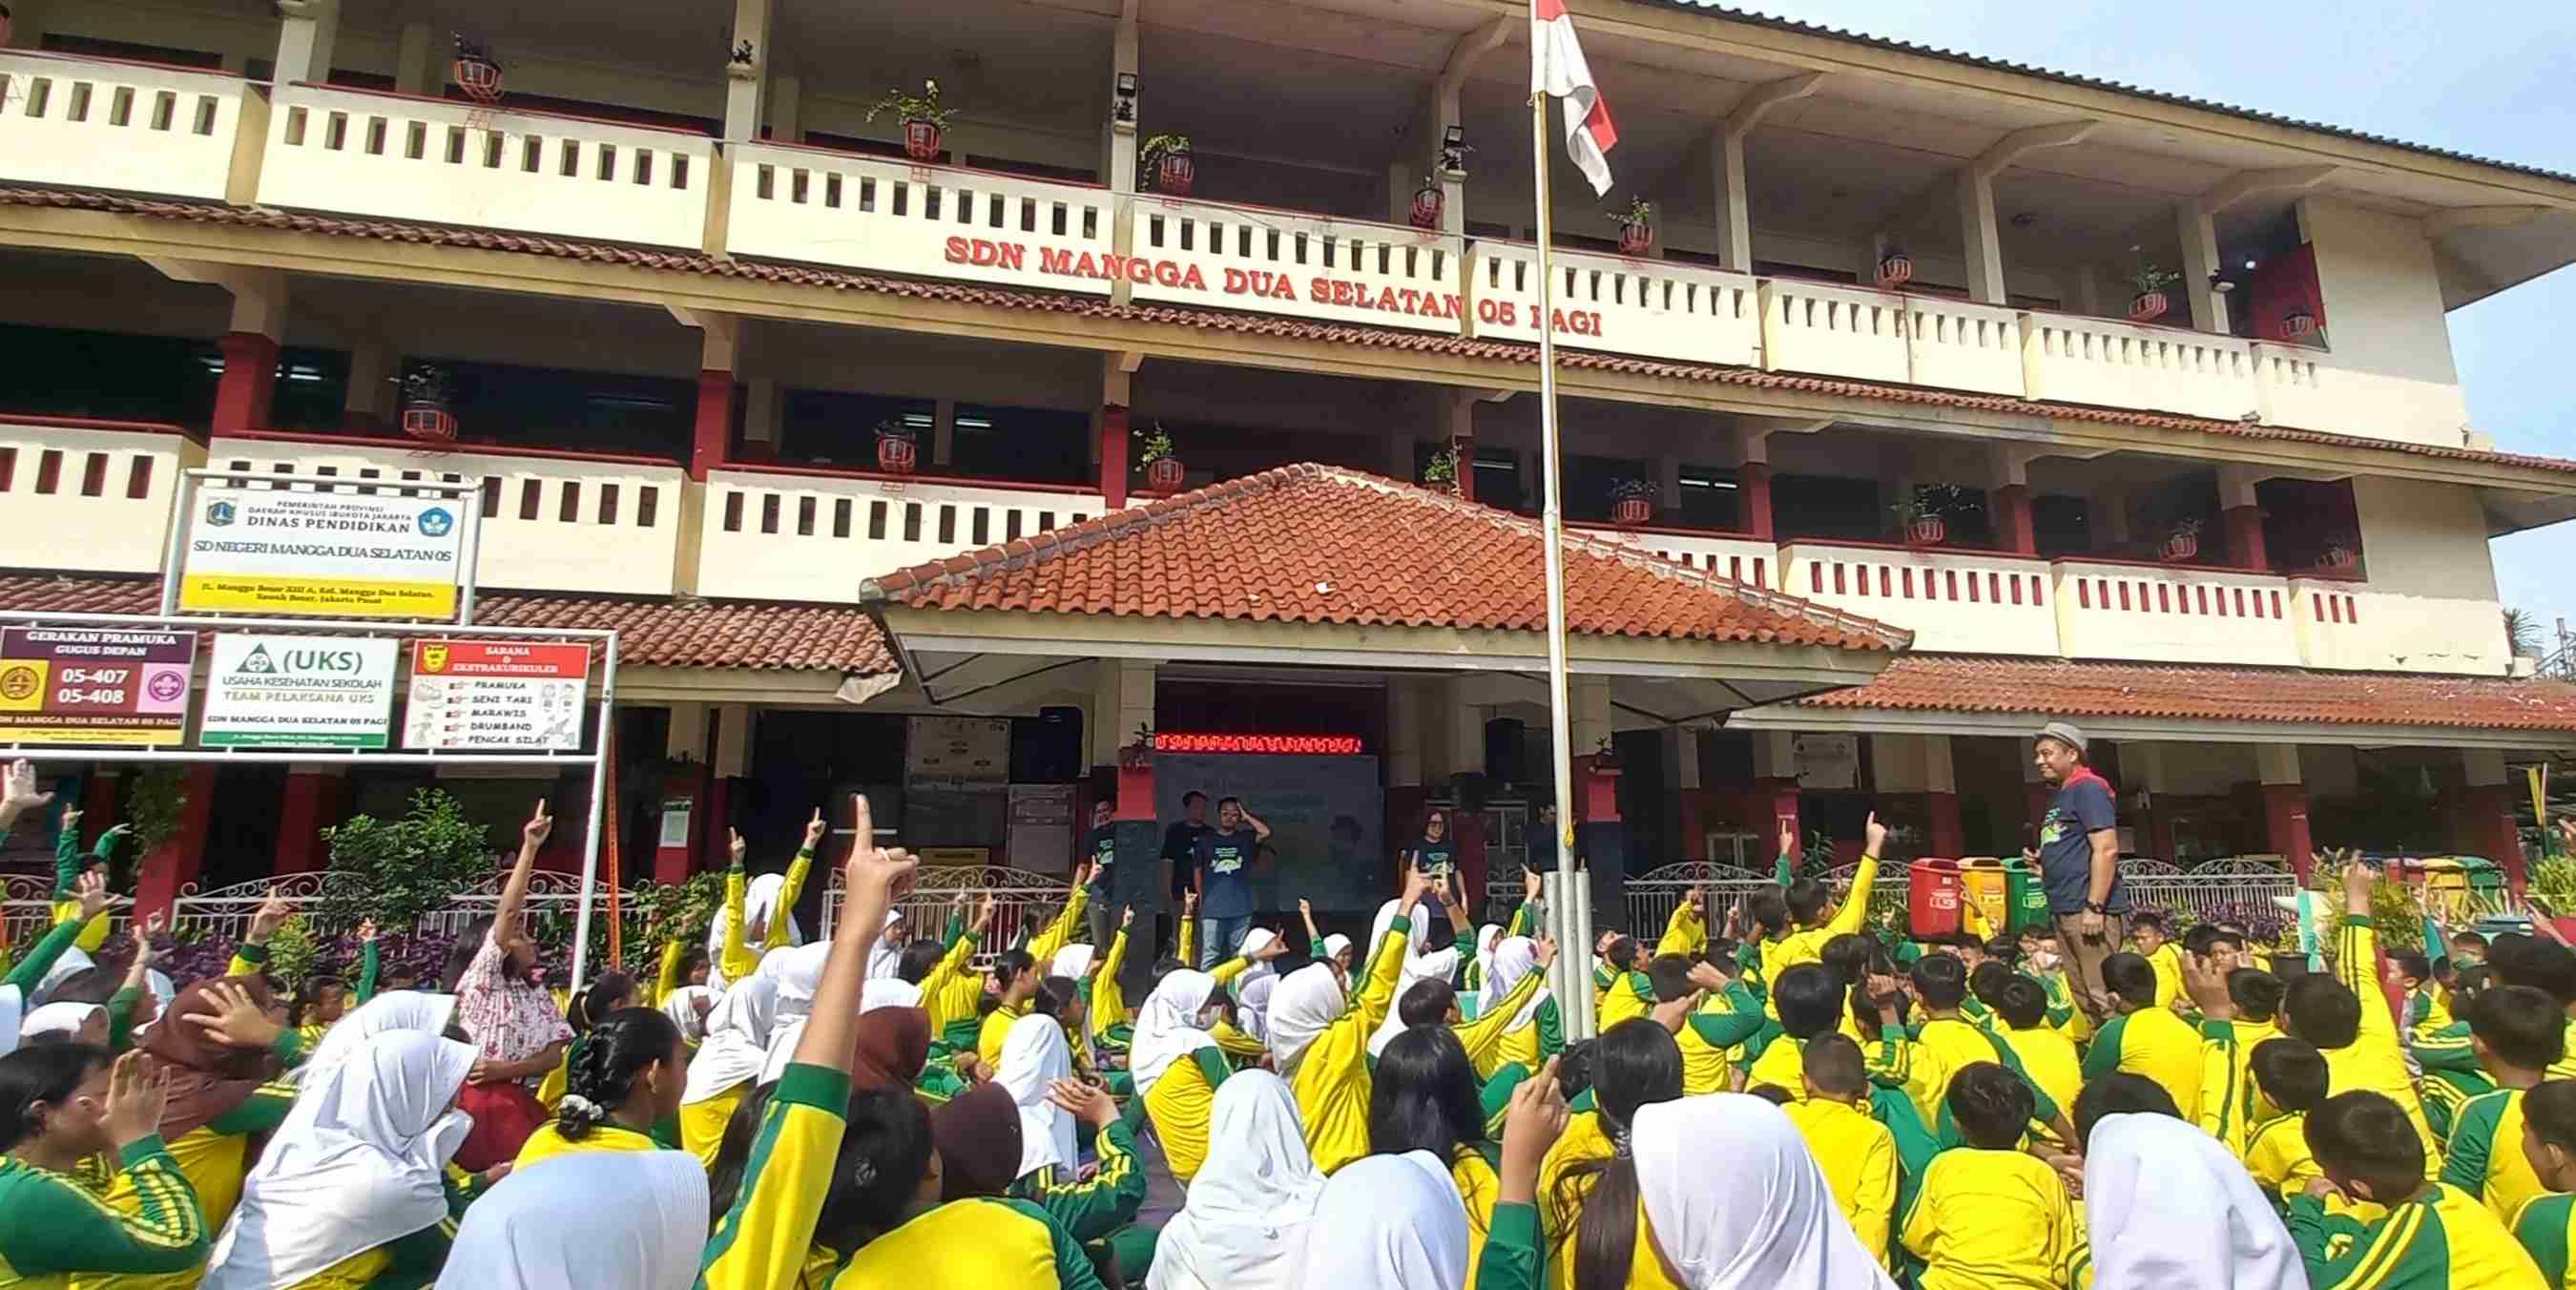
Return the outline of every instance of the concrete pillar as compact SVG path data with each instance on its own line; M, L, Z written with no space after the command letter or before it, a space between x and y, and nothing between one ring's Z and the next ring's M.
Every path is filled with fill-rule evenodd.
M2105 298L2098 270L2091 264L2081 264L2069 269L2066 281L2072 297L2060 303L2076 312L2090 316L2106 316L2104 305Z
M1110 227L1113 252L1123 255L1133 254L1139 144L1137 121L1133 115L1123 117L1117 86L1118 78L1139 76L1137 4L1124 4L1113 37L1111 109L1103 128L1102 175L1116 205ZM1132 298L1132 285L1122 277L1113 281L1110 298L1113 304L1127 304Z
M727 143L759 140L766 74L775 47L772 37L773 0L735 0L732 30L721 51L726 60L726 103L722 137ZM752 61L748 69L731 62L731 53L746 41L752 45Z
M289 769L279 810L274 872L281 874L320 870L328 867L328 850L319 835L322 829L338 824L345 801L347 767L343 764L293 764Z
M1658 500L1659 520L1676 523L1682 505L1681 490L1682 457L1678 448L1656 454L1653 463Z
M1742 441L1738 483L1742 527L1747 536L1764 541L1773 540L1775 531L1767 432L1746 435Z
M1971 299L1981 303L2003 306L2007 301L2001 258L1999 232L1991 178L1974 165L1963 169L1957 176L1957 203L1962 232L1962 250L1966 263L1967 288Z
M2516 813L2515 794L2502 751L2490 749L2465 749L2461 750L2465 790L2462 796L2462 828L2464 851L2493 860L2503 869L2512 890L2519 896L2525 886L2526 868Z
M1997 550L2029 556L2037 553L2031 492L2027 477L2027 458L2012 450L1997 447L1992 454L1991 497Z
M709 471L725 464L728 454L734 392L733 374L730 370L702 369L699 374L691 452L688 473L691 480L704 483Z
M220 278L233 293L229 330L217 343L225 359L212 413L211 428L216 435L267 428L273 402L279 351L287 316L288 288L283 274L254 272Z
M2176 205L2177 234L2182 248L2181 287L2190 302L2194 326L2201 331L2223 335L2231 332L2226 298L2212 287L2212 279L2221 269L2213 218L2197 199L2186 199Z
M1708 803L1702 781L1697 730L1689 727L1668 727L1660 733L1660 751L1664 769L1664 783L1674 803L1673 819L1677 842L1677 858L1683 860L1707 860L1704 843Z
M651 863L655 882L684 883L709 845L711 795L707 764L709 721L708 705L697 702L680 702L669 705L665 757L679 765L665 773L657 785L657 840ZM729 838L718 827L712 831L716 855L728 853Z
M1114 784L1114 844L1117 856L1113 872L1113 900L1136 911L1139 940L1150 934L1149 952L1162 946L1176 931L1167 867L1160 857L1161 829L1156 810L1155 759L1150 753L1136 755L1127 750L1140 729L1154 725L1156 668L1150 661L1103 658L1094 662L1092 703L1087 722L1093 765ZM1156 952L1130 953L1120 980L1127 991L1150 990Z
M934 422L932 438L931 464L938 469L932 473L948 474L953 461L956 400L942 398L934 401Z
M2131 526L2129 512L2129 491L2125 485L2106 486L2094 495L2090 511L2097 549L2116 549L2131 541Z
M393 388L397 356L392 346L384 341L369 339L353 344L350 351L350 367L344 396L343 429L356 434L385 435L393 429L386 410Z
M1455 678L1432 682L1430 723L1438 734L1439 760L1435 763L1431 777L1435 782L1458 774L1486 772L1484 734L1488 716L1486 707L1466 701L1466 683Z
M1123 369L1118 355L1110 354L1102 357L1103 380L1101 402L1095 418L1094 456L1105 509L1125 508L1129 498L1132 373Z
M1441 430L1445 445L1455 449L1457 454L1456 482L1459 496L1470 501L1475 500L1474 460L1475 456L1475 429L1473 415L1476 399L1472 393L1451 391L1441 401L1442 417Z
M2221 466L2218 477L2226 561L2233 566L2257 570L2269 570L2268 553L2255 486L2257 481L2254 472L2242 468Z
M137 918L170 913L179 894L196 883L201 873L215 790L216 767L208 763L185 766L179 773L181 800L175 832L140 859L133 911Z
M777 460L782 422L783 403L778 383L773 377L754 377L743 383L745 402L743 460L751 462L767 462Z
M2304 881L2314 861L2306 793L2295 744L2260 744L2256 746L2259 779L2266 813L2268 847L2287 858Z
M2036 847L2040 829L2055 792L2042 778L2032 757L2031 741L2025 739L2020 741L2019 751L2024 785L2026 813L2026 832L2025 845Z
M450 47L441 43L439 31L426 21L412 21L404 24L398 33L395 66L395 90L400 93L435 97L444 89Z
M1102 658L1094 662L1093 703L1088 718L1092 766L1109 768L1119 763L1119 752L1136 739L1139 729L1153 726L1156 683L1154 664L1146 661Z
M1955 777L1952 741L1945 735L1922 736L1927 847L1930 855L1956 857L1965 850L1964 831Z
M1721 127L1712 137L1709 144L1718 232L1718 253L1722 268L1739 273L1754 272L1749 223L1749 194L1747 188L1743 132Z
M718 867L728 859L729 836L748 774L747 761L754 708L744 703L709 704L711 752L698 849L699 869Z
M774 75L769 78L767 120L769 136L773 141L791 144L801 142L801 79L791 75Z
M303 13L282 16L274 73L275 84L283 85L299 83L326 84L329 78L339 15L338 0L311 0Z

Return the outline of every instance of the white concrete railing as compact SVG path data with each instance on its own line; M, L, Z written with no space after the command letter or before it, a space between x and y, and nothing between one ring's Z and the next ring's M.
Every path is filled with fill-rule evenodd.
M2290 621L2288 580L2276 574L2104 561L2060 560L2054 563L2060 651L2069 657L2286 666L2301 664L2299 641Z
M163 558L174 493L182 470L204 464L205 449L172 426L67 419L0 417L0 546L0 567L40 568L76 565L87 572L156 573Z
M1131 208L1133 256L1148 263L1130 271L1133 299L1232 308L1375 326L1460 334L1463 326L1464 241L1456 236L1398 226L1185 199L1138 197Z
M244 106L253 93L239 76L143 63L77 58L20 50L0 50L0 180L51 186L78 186L216 201L225 198Z
M1781 551L1772 542L1734 536L1655 529L1582 525L1569 527L1586 538L1646 552L1687 567L1710 571L1749 586L1773 590L1782 589L1778 579Z
M2163 412L2233 421L2260 407L2251 342L2197 332L2061 314L2031 313L2024 348L2024 385L2028 398Z
M1112 287L1106 260L1113 248L1114 197L1105 189L953 168L921 166L874 157L765 143L734 143L726 146L732 173L726 248L734 254L899 273L1105 295Z
M2343 670L2394 670L2492 676L2504 675L2510 662L2500 620L2500 605L2492 600L2407 595L2373 589L2366 583L2339 578L2291 577L2287 599L2303 662L2312 667Z
M558 115L528 113L418 97L295 84L276 88L258 193L262 205L693 249L703 246L715 147L705 135Z
M678 466L629 458L413 448L394 441L355 439L348 442L263 436L215 438L208 451L208 464L219 468L268 471L279 476L363 481L473 483L480 485L477 587L665 596L674 592L684 477Z
M1937 297L1909 296L1904 298L1904 326L1910 384L2018 397L2024 392L2022 315L2011 309Z
M1103 511L1102 498L1094 491L841 475L738 466L710 471L707 506L697 553L699 594L753 599L855 601L860 580L1091 519Z
M2460 385L2364 372L2337 364L2331 354L2301 346L2257 343L2253 348L2264 422L2327 433L2356 434L2443 447L2462 447L2469 417Z
M1551 311L1559 318L1557 344L1674 360L1751 366L1760 361L1761 332L1756 278L1680 263L1560 250L1551 255L1557 278L1551 290ZM1468 273L1474 305L1473 335L1483 338L1534 341L1537 337L1537 249L1533 244L1479 239L1470 249Z
M1780 546L1784 592L1916 632L1915 648L1923 651L2048 655L2058 652L2057 623L2052 611L2046 564L2037 558L1996 553L1790 541Z
M1906 297L1888 293L1796 279L1765 279L1760 286L1764 366L1770 370L1900 383L1907 381L1909 360L1905 332Z

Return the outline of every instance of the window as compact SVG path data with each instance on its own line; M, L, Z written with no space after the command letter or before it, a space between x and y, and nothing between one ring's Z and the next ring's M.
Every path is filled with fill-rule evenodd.
M469 443L526 444L579 451L628 453L677 459L687 454L693 433L697 389L693 379L648 377L481 362L441 360L449 370L451 398L462 437Z
M0 367L0 406L28 414L171 423L200 428L209 423L224 359L215 342L180 338L0 325L0 343L15 361ZM269 428L336 431L342 425L348 366L346 354L291 346L282 350Z
M969 477L1062 483L1088 483L1094 476L1090 458L1091 421L1089 412L966 404L955 406L950 465L941 472Z
M930 474L936 406L932 400L821 390L790 390L783 392L778 458L782 463L876 469L875 428L882 422L896 421L916 433L917 470Z
M1684 463L1680 469L1680 508L1677 522L1686 527L1739 531L1745 524L1736 471L1732 468L1713 467Z

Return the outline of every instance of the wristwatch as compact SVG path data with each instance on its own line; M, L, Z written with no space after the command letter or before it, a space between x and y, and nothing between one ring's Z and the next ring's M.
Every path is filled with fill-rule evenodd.
M2093 902L2087 902L2084 907L2086 912L2102 915L2106 915L2110 912L2104 904Z

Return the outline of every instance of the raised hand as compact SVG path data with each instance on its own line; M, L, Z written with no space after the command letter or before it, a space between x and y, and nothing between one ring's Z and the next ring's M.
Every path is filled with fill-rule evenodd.
M899 849L883 849L876 844L870 804L864 794L854 794L854 835L851 853L844 867L845 891L852 893L867 891L881 892L888 907L909 892L918 865L909 852Z
M993 892L987 891L983 894L975 925L980 932L988 931L992 926L997 906L997 899Z
M816 847L827 832L827 828L822 809L818 806L805 828L803 845L805 849L810 850Z
M153 946L153 939L163 930L164 914L154 913L148 920L134 924L130 929L135 948L134 961L137 970L147 969L159 961L162 956Z
M1535 902L1542 899L1544 890L1544 877L1539 871L1532 869L1524 869L1524 885L1525 901Z
M1198 904L1198 893L1193 890L1184 894L1184 905L1183 912L1185 916L1194 915Z
M2365 915L2369 913L2371 891L2377 880L2377 875L2365 864L2356 859L2346 864L2342 872L2342 882L2346 898L2348 915Z
M4 781L0 781L0 820L14 819L16 815L48 804L54 799L51 793L38 791L36 771L31 760L21 759L9 763Z
M1135 911L1132 905L1122 908L1120 923L1120 930L1125 930L1132 926L1135 915Z
M1706 990L1695 989L1682 997L1659 1003L1650 1014L1656 1022L1668 1031L1677 1035L1689 1016L1699 1008L1706 998Z
M1266 946L1252 955L1253 961L1268 961L1281 957L1287 952L1288 946L1286 939L1281 937L1274 937Z
M249 927L248 940L250 944L265 944L294 912L291 904L273 884L262 904L257 909Z
M184 1022L198 1026L212 1040L230 1047L262 1049L274 1043L283 1029L268 1017L248 991L227 981L217 981L208 987L207 995L217 1011L209 1013L188 1013L181 1018Z
M1421 903L1424 897L1431 889L1431 880L1418 868L1408 865L1405 872L1403 892L1398 907L1400 915L1410 917L1411 911Z
M104 872L92 871L81 874L75 881L75 889L80 911L80 920L85 923L114 906L119 900L108 891Z
M728 846L731 866L738 867L744 865L747 852L747 843L737 830L728 828Z
M2182 957L2182 975L2190 1001L2197 1006L2203 1016L2211 1020L2233 1020L2235 1010L2224 975L2218 972L2207 956L2185 953Z
M546 799L540 798L536 803L531 817L523 827L523 845L530 848L541 847L550 836L554 821L548 812Z
M1865 821L1864 854L1871 857L1883 857L1883 847L1889 831L1880 821L1873 810Z
M75 830L85 813L81 808L74 806L66 806L60 815L60 828L67 833Z
M1548 969L1558 956L1559 950L1558 942L1551 936L1542 935L1534 941L1533 957L1535 969L1542 973Z
M1799 854L1797 830L1794 824L1784 821L1780 825L1778 833L1778 855L1795 857Z
M1513 1090L1505 1115L1499 1190L1499 1200L1523 1203L1534 1202L1541 1163L1565 1130L1570 1115L1557 1078L1558 1058L1551 1057L1534 1073Z
M121 1148L159 1132L168 1099L170 1083L169 1073L137 1050L118 1057L111 1068L109 1086L100 1125L111 1142Z

